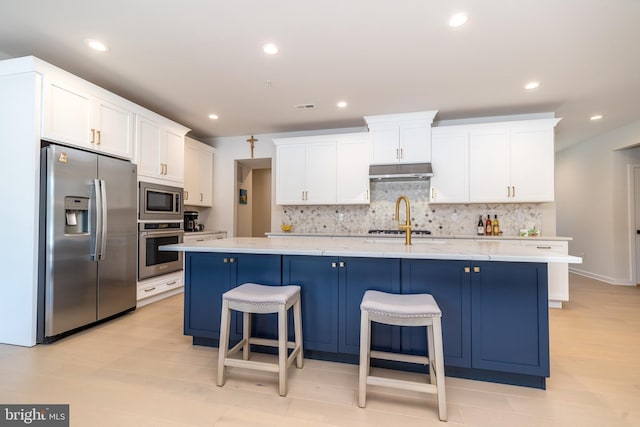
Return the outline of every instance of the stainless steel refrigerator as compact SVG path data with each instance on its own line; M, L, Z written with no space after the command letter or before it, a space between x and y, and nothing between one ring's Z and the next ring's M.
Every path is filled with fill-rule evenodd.
M41 164L40 247L37 339L39 343L52 341L85 326L134 309L136 305L137 220L137 168L130 162L64 146L50 144L41 149Z

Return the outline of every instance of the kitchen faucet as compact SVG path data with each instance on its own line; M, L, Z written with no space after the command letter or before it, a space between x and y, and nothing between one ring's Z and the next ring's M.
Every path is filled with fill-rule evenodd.
M410 204L409 199L403 195L398 198L396 202L395 213L396 220L398 221L398 228L401 230L405 230L405 245L411 245L411 234L412 228L411 223L410 208ZM405 224L400 224L399 213L399 208L401 200L404 200L406 209L405 216Z

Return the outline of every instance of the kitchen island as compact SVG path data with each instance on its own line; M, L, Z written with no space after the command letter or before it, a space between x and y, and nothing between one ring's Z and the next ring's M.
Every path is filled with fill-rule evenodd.
M397 293L431 293L443 311L443 333L446 375L544 388L549 372L549 335L547 301L547 262L580 263L579 258L503 241L462 241L429 239L407 246L401 241L372 238L317 238L306 239L236 238L166 246L165 250L185 251L185 283L184 330L196 345L218 346L222 293L242 283L253 282L269 285L296 284L301 286L305 357L358 364L360 315L359 304L366 289ZM375 324L372 329L372 346L381 350L417 353L426 347L426 334L421 329ZM259 336L274 337L277 329L275 315L254 316L253 332ZM233 316L232 340L240 340L242 316Z

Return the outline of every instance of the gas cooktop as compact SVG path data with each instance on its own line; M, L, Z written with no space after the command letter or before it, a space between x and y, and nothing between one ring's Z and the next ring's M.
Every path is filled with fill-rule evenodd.
M403 234L406 232L403 230L396 229L382 230L378 230L374 229L368 231L368 234L381 235L388 235ZM429 235L432 233L428 230L412 230L411 233L413 235Z

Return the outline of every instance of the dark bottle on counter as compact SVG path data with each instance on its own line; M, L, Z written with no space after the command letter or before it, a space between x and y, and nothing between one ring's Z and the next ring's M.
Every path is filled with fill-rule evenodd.
M493 234L494 236L498 236L500 232L499 223L497 217L497 215L494 215L493 228Z
M479 220L477 228L477 234L481 236L482 234L483 236L485 232L485 228L484 223L482 217L482 215L480 215L479 218Z
M492 222L490 218L490 215L488 215L485 224L485 235L490 236L492 235Z

